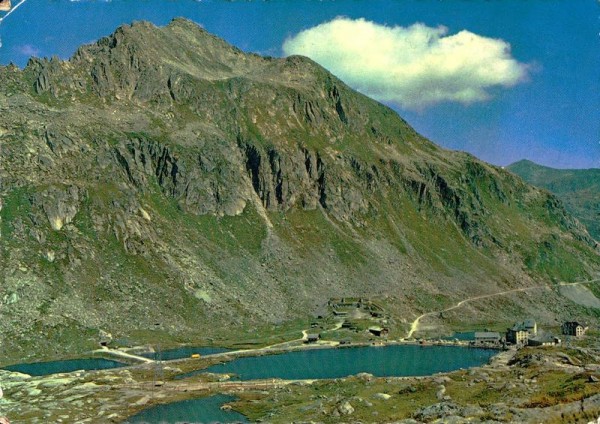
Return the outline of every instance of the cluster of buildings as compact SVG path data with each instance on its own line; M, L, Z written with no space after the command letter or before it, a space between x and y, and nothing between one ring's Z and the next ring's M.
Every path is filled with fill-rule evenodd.
M340 298L330 298L327 303L318 309L315 314L316 320L313 320L310 325L314 332L308 333L304 340L305 343L315 343L321 338L317 331L324 328L320 320L331 317L341 321L340 328L357 332L368 332L370 335L382 338L387 338L389 334L390 316L379 304L365 297L344 297ZM351 339L340 340L340 344L351 344Z
M500 345L505 343L520 346L550 346L560 344L562 339L544 331L538 331L537 323L532 318L518 323L507 329L504 337L498 332L475 332L474 336L476 345ZM583 323L576 321L567 321L562 324L562 335L578 337L584 335L588 327Z
M327 302L327 306L336 317L345 317L352 313L353 310L358 310L369 315L374 318L385 318L385 312L382 307L378 305L374 302L368 299L359 297L348 297L344 298L332 298Z

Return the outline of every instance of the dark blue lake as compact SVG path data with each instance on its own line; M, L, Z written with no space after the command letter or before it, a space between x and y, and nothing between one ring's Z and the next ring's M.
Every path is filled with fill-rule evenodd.
M225 352L229 350L224 348L210 347L179 347L181 348L171 349L160 351L141 354L141 356L155 360L170 360L186 358L190 358L194 354L200 354L201 356Z
M204 372L225 373L235 374L240 380L247 380L267 378L296 379L311 379L338 378L365 372L378 376L421 376L477 366L487 363L498 351L487 349L469 348L454 346L393 345L382 347L359 347L336 349L317 349L291 352L280 354L255 357L247 357L178 376L180 378Z
M247 419L242 415L234 411L224 411L220 410L220 406L225 403L234 400L232 396L218 395L205 398L189 400L168 404L160 405L143 411L128 419L125 423L136 424L146 423L151 424L166 423L170 424L177 423L248 423Z
M56 361L18 364L5 367L3 368L7 370L24 373L34 376L38 376L82 370L97 370L108 369L126 366L127 365L116 361L99 358L85 358L83 359L66 360Z

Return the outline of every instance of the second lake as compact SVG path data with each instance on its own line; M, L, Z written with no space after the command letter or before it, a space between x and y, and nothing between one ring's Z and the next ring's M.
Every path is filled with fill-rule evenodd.
M199 373L209 372L234 374L237 379L244 380L270 378L293 379L316 379L339 378L364 372L383 377L388 376L422 376L482 365L488 362L490 358L496 354L497 350L451 346L392 345L383 347L358 347L334 349L314 349L262 356L240 358L202 370L180 375L178 379Z

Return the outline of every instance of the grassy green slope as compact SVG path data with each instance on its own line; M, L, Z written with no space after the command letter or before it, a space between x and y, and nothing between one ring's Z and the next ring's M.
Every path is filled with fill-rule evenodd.
M585 225L590 233L596 240L600 240L600 169L556 169L539 165L527 160L522 160L507 167L510 171L515 173L529 183L548 190L560 198L564 203L567 209Z

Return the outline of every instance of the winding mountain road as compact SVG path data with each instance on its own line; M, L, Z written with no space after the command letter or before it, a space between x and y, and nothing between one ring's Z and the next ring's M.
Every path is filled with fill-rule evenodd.
M471 297L463 300L452 306L442 310L427 312L417 317L412 323L409 331L407 334L406 338L411 338L414 333L418 330L420 320L425 317L453 310L461 307L466 303L488 298L505 295L518 292L524 292L532 290L547 288L548 290L554 286L548 285L541 285L539 286L535 286L513 289L495 293ZM593 283L600 281L600 277L599 279L570 283L559 282L556 286L569 286Z

